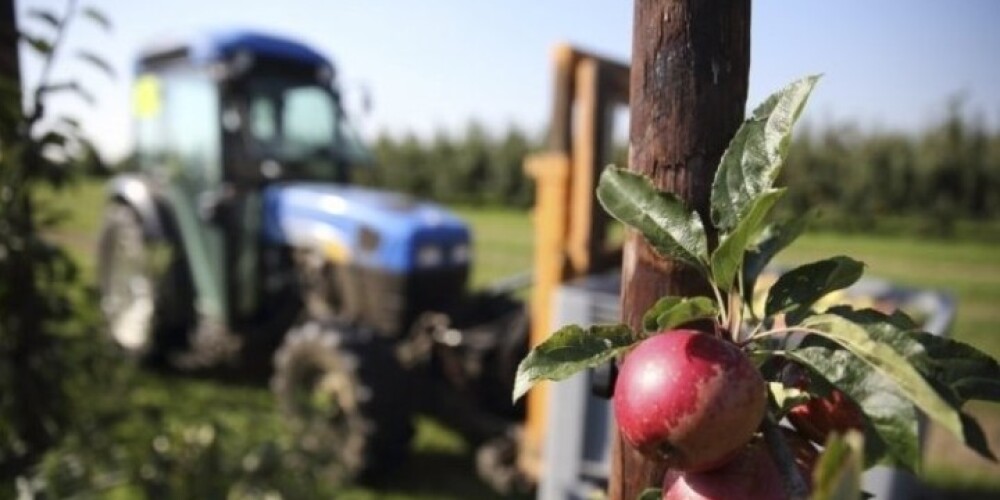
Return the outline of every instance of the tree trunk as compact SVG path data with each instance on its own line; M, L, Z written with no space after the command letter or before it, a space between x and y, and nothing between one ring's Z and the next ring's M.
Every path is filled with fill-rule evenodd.
M13 0L0 0L0 99L5 99L11 93L10 100L16 97L17 106L13 109L20 109L21 100L20 93L20 67L18 53L18 36L16 20L16 14ZM0 121L0 141L13 141L17 132L16 123L20 116L1 116ZM0 113L10 112L7 110L0 110Z
M8 250L0 265L0 333L3 337L0 361L12 376L0 389L8 391L5 397L11 401L9 412L1 415L11 433L0 442L0 455L7 454L0 462L0 482L25 473L52 442L56 418L52 409L59 403L55 396L55 380L50 333L43 330L44 320L49 320L38 285L40 262L37 240L37 228L33 217L30 185L26 177L34 165L37 151L29 142L30 125L24 118L18 48L18 34L14 1L0 1L0 140L5 156L1 159L3 172L1 182L7 194L0 202L0 217L5 227L0 234L0 247ZM10 154L14 143L25 146L17 156ZM11 442L18 444L7 449Z
M750 0L709 1L689 0L635 0L630 91L630 138L629 169L648 177L658 189L674 193L701 214L709 233L710 246L714 246L716 238L709 222L709 202L712 179L722 153L743 119L748 83L750 23ZM662 295L712 295L701 275L682 264L663 258L639 235L630 231L624 248L622 294L622 320L634 329L640 330L643 313ZM665 468L662 464L644 458L616 434L610 486L610 498L633 500L647 487L660 487Z
M19 83L20 81L20 69L18 55L17 33L15 12L13 0L2 0L0 3L0 76Z

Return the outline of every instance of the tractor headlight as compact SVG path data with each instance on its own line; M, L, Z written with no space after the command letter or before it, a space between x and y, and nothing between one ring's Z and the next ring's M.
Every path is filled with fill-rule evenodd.
M471 257L471 253L469 245L467 243L463 243L455 246L451 249L451 262L458 264L464 264L469 262Z
M444 260L444 253L441 247L434 245L426 245L420 248L419 247L416 257L416 262L417 266L422 268L440 266Z

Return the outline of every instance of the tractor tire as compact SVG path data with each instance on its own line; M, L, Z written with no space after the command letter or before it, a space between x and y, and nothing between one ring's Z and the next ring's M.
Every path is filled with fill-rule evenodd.
M348 342L344 328L311 321L291 330L275 354L274 374L271 384L279 407L289 423L295 440L295 465L307 467L321 466L326 476L336 484L355 482L368 483L376 482L398 467L407 457L413 432L412 419L412 405L405 377L389 343L375 337Z
M97 270L101 309L105 319L108 338L129 357L144 364L158 365L165 363L168 353L185 347L188 332L193 322L192 286L179 250L170 248L168 242L151 241L144 235L143 228L135 211L126 205L115 202L107 207L99 240ZM165 263L157 262L168 259Z

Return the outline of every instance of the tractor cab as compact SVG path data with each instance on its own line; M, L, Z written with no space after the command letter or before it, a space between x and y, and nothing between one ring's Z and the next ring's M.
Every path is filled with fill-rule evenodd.
M159 322L169 317L186 319L172 329L190 331L207 323L228 332L266 331L258 336L279 340L297 315L287 311L304 309L310 317L366 326L386 336L401 336L421 311L440 310L465 290L469 264L469 233L464 223L441 207L404 196L350 185L351 172L372 165L372 155L360 140L343 107L333 64L312 48L292 40L255 32L236 31L205 34L179 43L161 43L146 50L138 57L133 98L138 171L117 177L111 184L109 218L102 244L101 271L102 301L115 341L133 350L158 349ZM149 283L140 286L135 270L119 264L129 252L119 247L129 218L143 233L141 265L148 267ZM165 279L171 290L157 290ZM166 313L165 302L172 302L173 312ZM170 254L151 259L147 254Z
M193 169L213 180L247 185L286 180L348 181L350 169L371 163L370 155L353 130L343 109L332 63L310 48L293 41L253 32L227 32L207 35L188 43L159 45L145 51L138 60L135 102L139 161L146 167L157 169L172 159L181 170Z

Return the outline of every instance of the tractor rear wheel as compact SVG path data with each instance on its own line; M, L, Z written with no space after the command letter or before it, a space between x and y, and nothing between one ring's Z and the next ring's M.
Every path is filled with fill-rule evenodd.
M134 210L121 203L111 203L106 210L99 240L99 251L97 267L100 302L110 340L131 357L142 362L155 364L163 362L170 350L180 348L186 339L193 312L189 280L179 256L173 254L167 243L150 241L144 234L142 226Z
M296 458L305 466L321 465L335 483L376 481L401 464L407 456L412 435L412 406L402 369L395 357L390 344L379 338L349 341L342 328L311 321L290 331L283 344L275 354L274 376L271 384L279 406L290 425L296 441Z

